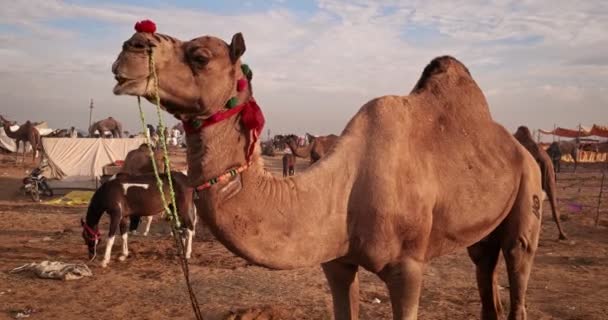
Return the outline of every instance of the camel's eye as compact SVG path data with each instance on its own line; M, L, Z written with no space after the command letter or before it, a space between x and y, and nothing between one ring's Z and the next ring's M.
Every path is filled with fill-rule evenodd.
M209 60L209 58L202 55L195 55L197 56L193 56L192 59L195 64L200 67L203 67L208 64Z

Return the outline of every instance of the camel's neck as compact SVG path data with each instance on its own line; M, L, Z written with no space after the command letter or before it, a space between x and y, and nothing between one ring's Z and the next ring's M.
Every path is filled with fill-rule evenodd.
M3 123L3 127L6 134L9 138L16 139L20 137L18 130L12 131L11 130L10 125L6 123Z
M310 156L310 152L313 144L311 143L304 147L300 147L296 145L295 141L292 139L287 140L287 144L291 151L295 156L303 158L307 158Z
M229 182L217 184L199 193L198 207L206 222L221 242L233 251L249 260L268 267L282 269L314 265L344 255L348 249L346 211L349 194L356 170L352 162L347 162L350 141L343 139L340 147L334 154L307 171L291 178L278 178L265 171L257 145L251 167ZM245 135L238 128L238 117L206 129L199 134L188 134L189 175L207 178L216 176L245 162L244 147ZM193 150L206 150L196 154Z

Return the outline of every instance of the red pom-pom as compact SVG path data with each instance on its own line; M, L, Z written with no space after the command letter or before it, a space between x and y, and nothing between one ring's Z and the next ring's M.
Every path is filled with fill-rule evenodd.
M247 79L242 78L237 81L237 92L240 92L246 89L248 85L248 83Z
M156 31L156 27L155 23L150 20L143 20L141 21L136 23L135 26L135 30L138 32L153 33Z

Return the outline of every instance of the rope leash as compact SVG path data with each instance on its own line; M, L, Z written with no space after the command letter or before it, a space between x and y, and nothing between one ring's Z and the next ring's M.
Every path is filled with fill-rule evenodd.
M170 165L169 157L164 130L165 126L163 120L160 106L159 85L159 80L156 72L155 63L152 50L148 51L150 71L153 79L155 100L156 110L157 110L159 133L160 137L169 188L170 197L173 205L170 210L163 189L163 182L159 174L158 168L152 147L150 143L149 136L145 134L145 140L148 145L154 172L164 208L167 214L172 230L173 236L180 258L180 263L185 279L192 307L197 320L204 320L195 294L192 288L190 279L188 262L185 256L185 251L184 244L181 240L178 231L181 224L178 216ZM145 117L141 105L141 99L138 95L137 100L144 134L147 130L145 123Z

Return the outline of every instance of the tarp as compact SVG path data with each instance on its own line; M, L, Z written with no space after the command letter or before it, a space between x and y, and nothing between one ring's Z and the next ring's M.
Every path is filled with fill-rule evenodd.
M93 191L71 191L62 197L45 202L45 204L61 205L65 206L69 206L88 205L94 193Z
M142 138L114 138L108 139L96 138L44 138L42 142L44 149L45 156L48 161L48 167L45 171L45 176L51 178L62 179L71 181L90 180L99 177L103 175L103 166L114 162L118 160L124 160L128 152L139 147L146 140Z
M570 129L566 128L558 127L553 130L547 130L539 129L540 133L547 134L556 135L556 136L573 138L580 137L584 137L595 136L608 138L608 126L603 126L594 124L591 128L588 128L583 126L579 129Z

